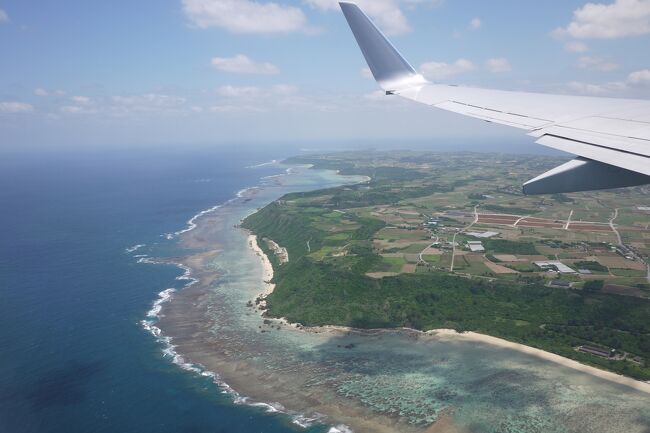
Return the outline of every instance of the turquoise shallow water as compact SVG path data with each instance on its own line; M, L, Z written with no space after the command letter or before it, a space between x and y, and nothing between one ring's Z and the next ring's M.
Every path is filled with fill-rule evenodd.
M432 337L404 331L365 333L307 333L273 323L267 324L246 304L263 290L261 261L247 245L246 233L234 227L243 217L287 192L327 187L359 179L344 179L331 172L293 168L290 174L266 179L262 185L197 220L198 228L180 236L180 244L192 247L191 254L202 248L218 248L218 253L198 268L199 272L216 270L220 276L203 291L193 288L175 293L163 313L162 327L188 361L202 364L249 397L249 402L266 401L295 416L300 413L328 424L338 424L342 419L355 420L348 414L338 414L334 408L347 405L359 407L358 418L385 415L387 420L396 421L395 430L422 430L444 413L450 415L456 425L473 432L632 432L647 433L650 429L650 395L523 353L490 345Z

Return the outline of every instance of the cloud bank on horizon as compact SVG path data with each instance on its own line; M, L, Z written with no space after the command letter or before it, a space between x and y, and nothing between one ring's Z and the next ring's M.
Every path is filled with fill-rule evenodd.
M498 128L493 132L477 122L422 108L388 97L380 97L362 57L340 13L337 0L144 0L127 6L133 12L126 17L115 8L84 9L82 0L71 0L71 7L63 9L27 0L14 4L0 2L0 43L7 65L0 72L0 132L16 143L28 144L45 138L94 143L178 140L196 141L261 140L322 140L394 137L417 139L434 135L465 136L509 134ZM650 60L646 54L650 38L650 0L609 0L598 3L573 0L536 5L507 0L497 2L436 0L356 0L421 73L432 81L507 89L623 97L650 97ZM445 127L451 123L461 125L456 133ZM396 131L392 124L412 125Z

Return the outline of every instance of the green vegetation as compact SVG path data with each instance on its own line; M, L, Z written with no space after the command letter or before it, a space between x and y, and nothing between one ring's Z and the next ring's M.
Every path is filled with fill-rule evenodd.
M488 239L483 241L483 245L488 252L494 254L532 255L538 255L539 253L532 242L512 241L500 239Z
M304 257L282 269L276 280L279 284L268 300L268 314L311 326L334 324L363 328L396 327L404 326L419 329L452 328L461 331L471 330L508 339L575 358L574 346L595 342L620 349L650 359L650 303L631 298L592 293L588 294L536 285L523 286L501 282L497 284L436 273L423 273L402 275L375 280L352 271L344 271L334 264L316 262ZM618 364L601 366L645 380L650 380L650 369ZM589 362L600 364L598 359L588 359Z
M602 280L592 280L585 282L583 286L583 290L594 292L598 292L602 289L604 285L604 281Z
M530 209L523 208L511 206L505 206L493 204L485 204L480 206L482 210L486 210L493 211L505 214L522 215L528 215L533 214L538 212L538 211Z
M598 272L605 273L609 272L608 268L595 261L579 261L574 263L574 266L578 268L579 269L584 269L589 270L594 272Z
M497 180L484 170L484 156L475 165L467 155L442 159L440 155L403 153L396 156L369 152L293 158L291 162L373 177L369 183L287 195L245 219L242 226L287 248L290 262L282 264L270 253L275 272L276 289L267 299L266 314L311 326L329 324L368 328L405 326L420 329L451 328L461 331L472 330L533 346L636 378L650 381L650 301L642 297L622 296L601 292L605 282L578 275L560 277L575 283L573 289L547 287L546 273L532 264L532 256L567 259L577 268L608 274L608 268L586 257L610 254L604 234L530 227L489 228L499 232L509 230L508 236L481 239L486 253L457 252L452 273L447 272L451 264L452 238L462 245L471 238L458 231L471 223L471 200L481 200L480 210L527 216L545 208L543 218L565 218L569 211L564 202L578 208L580 200L560 194L549 199L517 198L517 207L512 202L520 187L511 185L544 170L538 159L510 163ZM607 360L573 350L583 343L614 349L641 358L641 363ZM612 269L622 277L604 276L609 284L646 284L638 278L643 272L630 269ZM495 271L485 266L488 261L501 265ZM420 253L434 240L436 250ZM425 226L432 217L441 224ZM499 166L496 156L488 166ZM521 170L512 176L512 165ZM517 272L495 273L510 268ZM494 255L505 255L500 262ZM592 198L587 205L594 207Z
M610 268L610 272L615 275L617 276L630 277L642 277L646 275L646 271L636 270L632 269L628 269Z

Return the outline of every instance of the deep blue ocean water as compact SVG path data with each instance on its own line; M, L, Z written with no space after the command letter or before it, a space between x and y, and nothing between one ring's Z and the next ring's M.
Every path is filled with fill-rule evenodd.
M124 249L138 243L165 249L164 234L185 228L187 220L199 211L232 198L238 190L258 183L260 177L277 173L278 169L245 167L296 152L273 149L202 148L190 149L179 147L175 149L22 153L4 154L0 162L0 433L149 432L271 433L297 430L286 416L265 414L260 409L232 405L231 397L219 393L211 381L182 371L161 355L161 345L138 325L161 289L183 285L174 278L182 273L174 267L139 264ZM318 426L305 431L323 431Z

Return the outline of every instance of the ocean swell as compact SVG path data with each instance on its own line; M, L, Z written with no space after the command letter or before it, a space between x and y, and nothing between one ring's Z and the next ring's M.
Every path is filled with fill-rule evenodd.
M325 417L322 413L311 416L289 411L281 403L257 401L247 396L243 396L222 379L217 372L208 370L202 364L189 362L176 349L172 337L163 334L157 323L163 315L163 306L171 301L178 289L168 288L158 293L158 298L154 300L151 307L146 313L146 319L140 320L140 325L143 329L151 334L162 347L161 351L164 357L169 359L180 368L197 376L210 379L223 394L230 395L234 404L259 408L270 414L284 414L290 416L293 424L303 428L308 428L318 423L322 423ZM250 192L260 189L267 182L294 174L294 170L287 168L284 173L268 176L261 178L261 185L244 188L238 191L233 198L197 213L188 220L186 228L172 233L168 233L163 236L170 240L197 228L197 220L241 199L245 199ZM200 281L192 276L192 270L187 266L181 263L151 258L146 255L136 255L137 263L175 265L184 272L175 279L188 282L179 290L184 290ZM327 433L352 433L351 429L344 425L338 425L330 428ZM246 168L254 168L268 165L277 164L277 160L268 162ZM130 254L145 245L137 245L126 250Z

